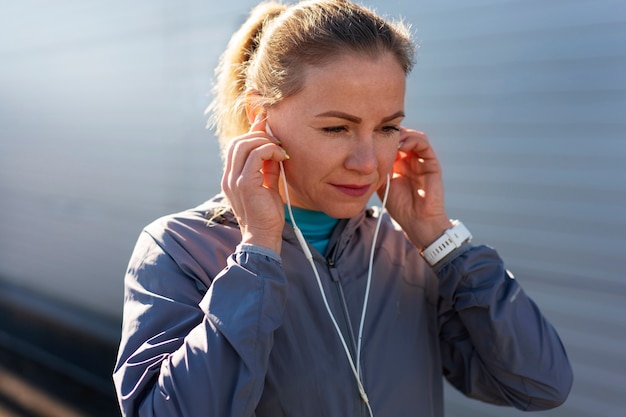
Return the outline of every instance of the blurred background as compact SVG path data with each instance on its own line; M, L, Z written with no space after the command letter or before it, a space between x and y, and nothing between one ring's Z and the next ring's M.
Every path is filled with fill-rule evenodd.
M218 192L221 166L216 138L205 126L214 69L228 39L256 1L179 0L175 2L153 0L84 2L75 0L10 2L0 0L0 405L0 416L45 415L118 416L110 376L118 343L123 297L123 276L134 243L143 226L158 217L194 206ZM569 401L556 410L534 414L556 417L626 417L626 64L626 3L622 0L444 0L365 1L382 14L410 22L420 47L417 65L409 80L406 125L427 132L443 163L449 214L464 221L479 242L496 246L516 276L560 332L574 366L575 382ZM447 388L447 416L522 416L521 412L477 403Z

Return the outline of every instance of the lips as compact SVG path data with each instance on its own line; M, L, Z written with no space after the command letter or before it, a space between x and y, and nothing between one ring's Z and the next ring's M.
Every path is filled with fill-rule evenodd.
M364 185L348 184L332 184L336 189L345 194L352 197L361 197L365 195L369 190L371 185L369 184Z

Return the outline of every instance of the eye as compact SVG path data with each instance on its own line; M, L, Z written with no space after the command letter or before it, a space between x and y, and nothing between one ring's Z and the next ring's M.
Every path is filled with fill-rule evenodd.
M390 126L383 126L381 129L382 132L387 135L393 135L400 131L400 129L398 126L392 125L388 125Z
M348 131L346 130L348 130L346 126L333 126L331 127L326 127L322 128L322 130L325 134L332 135L338 135Z

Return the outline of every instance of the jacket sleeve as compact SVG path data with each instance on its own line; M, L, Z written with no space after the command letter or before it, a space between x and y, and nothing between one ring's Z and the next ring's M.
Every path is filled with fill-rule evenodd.
M565 350L555 330L505 267L495 250L484 246L474 247L468 245L460 254L440 267L435 271L439 279L439 306L440 334L444 374L451 384L470 397L495 404L508 405L527 411L553 408L565 401L572 385L573 375Z
M185 417L202 416L237 417L252 416L262 393L269 355L272 348L274 330L280 326L286 298L286 278L278 260L259 251L238 249L228 260L228 264L213 281L208 290L192 277L193 266L188 261L183 264L167 253L147 233L142 233L134 252L125 280L125 298L122 337L117 362L113 376L123 416L170 416Z

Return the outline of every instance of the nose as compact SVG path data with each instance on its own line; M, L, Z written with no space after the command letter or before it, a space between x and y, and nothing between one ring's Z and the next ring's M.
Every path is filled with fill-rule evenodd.
M355 141L345 161L345 167L350 170L356 171L362 174L370 174L377 170L378 164L376 149L372 135L365 135L367 136L360 137L359 140Z

